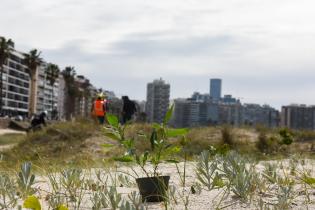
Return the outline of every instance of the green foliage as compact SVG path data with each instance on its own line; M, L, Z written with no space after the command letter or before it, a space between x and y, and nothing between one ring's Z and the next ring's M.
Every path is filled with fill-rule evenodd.
M252 163L240 155L233 151L232 151L226 155L221 157L222 165L222 174L224 178L228 180L228 188L238 197L243 201L247 201L252 195L255 189L255 185L256 185L258 180L257 175L254 166L256 165Z
M274 153L278 151L280 147L280 140L276 137L278 136L272 136L268 137L266 133L262 131L262 132L259 133L258 140L256 143L256 148L261 152L266 154L270 154Z
M47 68L46 66L45 72L47 75L47 79L50 83L51 87L52 86L54 85L56 81L59 76L60 70L58 66L58 65L52 63L48 63Z
M41 205L37 197L33 196L28 196L30 197L27 197L23 204L23 207L28 209L37 210L41 210Z
M307 174L303 174L302 181L308 185L309 185L313 187L315 187L315 178L310 176Z
M203 151L200 155L197 164L196 170L197 180L210 191L214 189L218 189L224 187L224 183L222 179L222 177L217 171L218 167L218 163L219 162L214 159L216 157L212 157L209 151Z
M68 208L63 205L61 205L57 207L56 210L70 210Z
M115 128L118 128L119 124L119 119L114 115L108 113L106 116L106 118L109 124Z
M106 187L95 192L93 194L91 198L93 205L92 209L95 210L99 210L103 208L107 208L110 207L110 209L114 210L119 209L119 206L122 201L122 197L120 193L117 192L116 186L111 186L108 188Z
M65 188L65 197L67 201L73 205L73 209L77 210L80 209L82 202L84 194L84 183L85 185L84 175L82 169L73 168L71 169L66 169L61 172L60 180L59 181L60 185L64 190Z
M128 197L130 201L124 201L120 207L120 210L145 210L143 203L142 205L142 200L140 195L136 192L134 191L130 194L128 194Z
M255 169L255 165L240 155L233 151L231 151L225 155L217 154L213 156L209 151L204 151L200 156L197 165L196 176L197 174L197 179L201 185L206 187L210 191L215 189L219 189L224 188L226 193L233 192L235 196L241 200L242 202L246 202L251 199L258 183L258 175Z
M285 128L286 129L281 129L279 132L280 135L282 139L281 144L288 145L292 144L293 142L293 138L292 134L289 130Z
M0 205L0 209L13 209L17 204L16 189L15 183L13 179L7 174L0 173L0 198L1 196Z
M146 175L150 176L149 172L145 168L148 161L152 163L153 169L153 176L158 176L158 167L160 163L164 160L170 160L170 157L180 152L181 148L178 146L174 145L169 142L169 138L173 138L187 134L187 129L171 129L167 127L167 124L170 119L173 112L174 106L172 105L168 111L162 124L153 124L151 128L151 134L147 135L139 133L138 135L145 139L150 145L150 149L143 152L137 151L135 145L135 137L130 138L126 138L125 130L128 124L120 125L118 121L118 118L112 115L107 115L107 121L109 122L109 126L105 128L105 136L110 138L119 142L121 146L125 149L125 153L123 157L113 158L116 160L124 162L130 162L134 160L141 168Z
M293 185L284 185L286 186L280 185L278 190L277 197L277 201L276 205L275 205L277 209L281 209L285 210L286 209L290 209L290 207L295 196L294 193Z
M26 198L28 196L33 195L36 191L34 187L33 186L35 182L35 175L31 173L32 165L30 162L25 162L27 163L23 163L21 166L20 172L18 172L18 177L17 182L18 186L18 190L22 198Z

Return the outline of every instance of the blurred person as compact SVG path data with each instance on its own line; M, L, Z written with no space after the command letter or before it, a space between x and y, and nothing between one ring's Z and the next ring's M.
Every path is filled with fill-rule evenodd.
M42 128L42 126L47 126L46 122L47 114L49 112L45 111L38 115L35 115L31 121L31 125L30 126L27 130L29 131L30 130L34 130L32 131L38 130Z
M137 111L135 102L130 100L128 96L122 96L123 104L122 116L123 124L124 124L132 119L132 117L135 113Z
M98 120L99 124L103 125L105 121L105 117L107 109L107 99L106 101L105 96L103 93L99 93L101 94L98 94L96 99L93 104L92 109L92 115L94 115Z

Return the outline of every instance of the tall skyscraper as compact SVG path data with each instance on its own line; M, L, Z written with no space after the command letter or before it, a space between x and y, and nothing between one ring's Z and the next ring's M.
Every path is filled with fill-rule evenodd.
M210 79L210 96L213 100L218 101L220 100L221 96L222 80L220 79L214 78L216 79Z
M147 99L146 108L147 118L149 122L154 122L161 123L163 120L168 109L170 102L170 85L165 83L165 81L161 79L157 80L155 80L151 83L147 83Z

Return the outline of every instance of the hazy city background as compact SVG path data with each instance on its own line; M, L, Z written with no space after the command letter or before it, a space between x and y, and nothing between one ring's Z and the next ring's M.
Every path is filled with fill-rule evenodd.
M146 100L145 90L146 83L160 77L164 78L172 87L171 98L186 97L195 91L208 92L208 78L222 78L224 82L223 91L234 95L249 103L270 104L279 109L284 104L296 103L313 104L314 100L309 96L314 94L315 85L311 79L315 76L313 71L315 50L313 21L314 15L312 8L313 2L309 0L293 1L295 0L281 1L267 0L262 2L249 0L234 0L227 3L221 0L209 1L201 0L195 1L146 1L140 0L130 1L126 0L112 1L74 1L70 0L34 1L4 0L1 6L0 31L1 35L15 40L17 49L27 51L32 48L39 48L46 60L59 64L62 68L68 65L74 65L79 73L87 76L96 86L115 91L119 95L128 95L133 99Z

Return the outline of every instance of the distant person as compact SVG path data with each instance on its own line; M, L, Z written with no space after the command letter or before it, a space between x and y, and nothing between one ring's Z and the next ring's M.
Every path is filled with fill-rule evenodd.
M47 115L47 111L45 111L38 115L35 115L33 119L31 121L31 125L28 130L32 130L34 131L39 129L43 126L47 126L46 121Z
M136 111L137 111L135 102L130 100L128 96L122 96L123 104L122 116L123 120L122 118L124 124L132 119L132 117Z
M99 93L101 94L98 94L97 98L94 102L92 108L92 113L98 120L100 125L104 124L105 118L107 107L107 99L106 101L105 96L103 93Z

